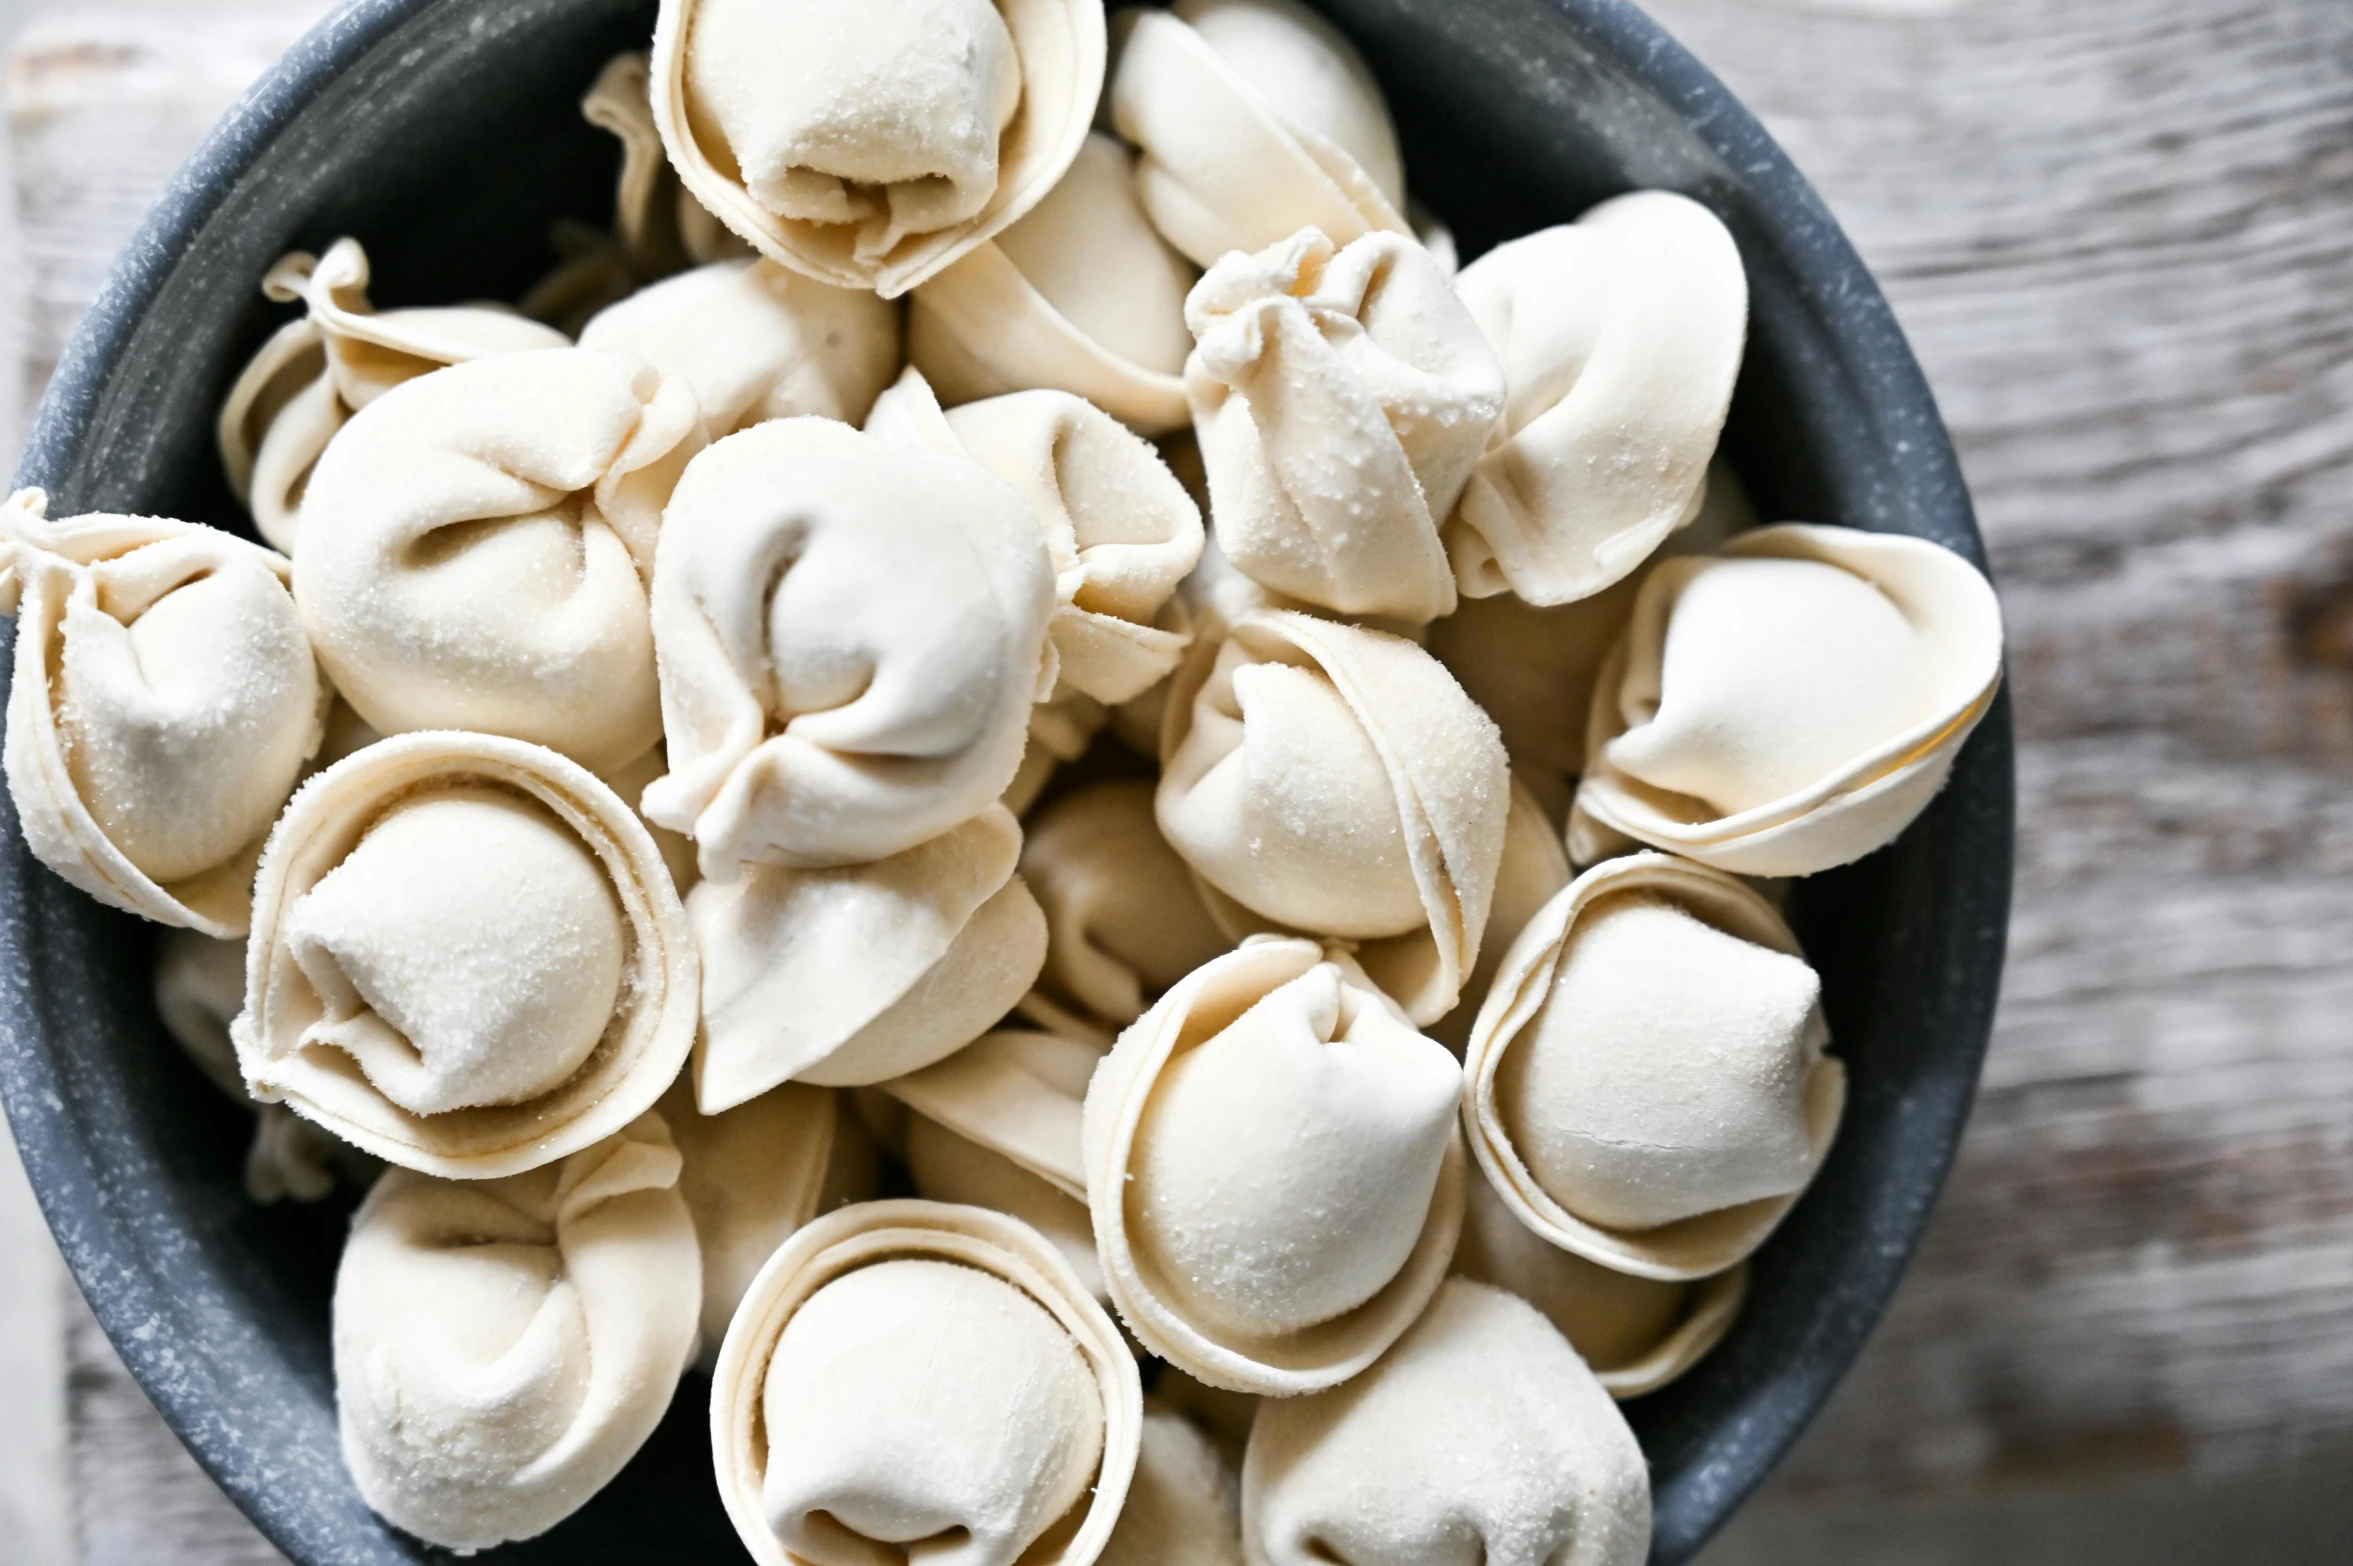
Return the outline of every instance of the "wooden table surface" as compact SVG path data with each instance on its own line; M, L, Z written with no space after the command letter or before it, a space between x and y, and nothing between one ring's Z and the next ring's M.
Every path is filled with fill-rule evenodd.
M1656 0L1651 8L1749 103L1815 181L1882 279L1940 397L1974 491L2006 607L2021 736L2019 897L1998 1032L1973 1126L1927 1244L1884 1327L1771 1491L1833 1501L2087 1476L2264 1474L2353 1455L2353 7L2342 0ZM82 14L29 35L10 67L11 121L30 306L25 378L36 389L112 251L184 148L286 36L302 5L258 6L235 25ZM74 1339L77 1505L90 1561L271 1559L216 1515L92 1331Z

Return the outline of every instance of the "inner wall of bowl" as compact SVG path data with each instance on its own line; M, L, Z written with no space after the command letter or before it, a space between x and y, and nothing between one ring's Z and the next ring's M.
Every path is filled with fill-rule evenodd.
M1674 187L1711 204L1739 237L1753 288L1751 342L1726 445L1764 514L1912 532L1978 555L1966 500L1916 370L1836 230L1737 109L1714 117L1746 176L1688 125L1722 90L1684 61L1644 57L1649 23L1616 0L1321 0L1366 53L1395 107L1416 197L1452 223L1467 257L1632 187ZM646 44L655 8L642 0L426 0L242 166L131 332L78 432L62 417L42 424L24 476L55 491L54 515L97 509L173 514L248 532L211 441L214 412L245 358L288 312L260 300L258 279L280 254L354 234L369 248L378 305L515 297L555 261L545 236L557 217L603 220L610 208L616 144L579 120L576 101L610 53ZM27 1136L28 1160L75 1141L105 1170L100 1209L51 1214L100 1315L159 1404L221 1481L298 1561L371 1562L443 1558L382 1528L357 1500L336 1456L326 1308L346 1207L252 1209L239 1186L245 1117L216 1099L158 1026L148 997L152 928L101 909L30 863L10 813L0 908L18 948L0 957L55 1074L57 1135ZM1953 786L1900 843L1859 866L1800 884L1792 917L1825 979L1827 1009L1853 1084L1847 1122L1822 1179L1757 1261L1748 1307L1724 1344L1683 1383L1628 1408L1654 1466L1660 1562L1684 1560L1768 1469L1859 1347L1916 1240L1972 1089L1991 1004L2008 879L2007 710L1965 751ZM557 1531L501 1557L574 1563L742 1558L710 1488L700 1383L690 1380L662 1430L624 1479ZM149 1321L121 1301L160 1301Z

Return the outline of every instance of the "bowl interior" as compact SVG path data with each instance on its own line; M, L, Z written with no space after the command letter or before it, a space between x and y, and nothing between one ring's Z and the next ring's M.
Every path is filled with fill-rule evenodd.
M380 306L516 296L551 264L550 224L608 214L617 150L575 108L604 59L649 38L654 7L643 0L357 0L298 48L197 155L118 266L44 401L20 481L51 488L54 516L94 510L171 514L248 532L211 444L213 414L243 360L286 312L261 301L257 281L280 253L356 234L369 248ZM1362 48L1391 96L1417 198L1453 224L1467 257L1632 187L1674 187L1711 205L1739 239L1752 286L1751 337L1726 446L1764 514L1922 535L1983 561L1966 496L1931 398L1878 292L1810 190L1716 81L1621 0L1316 0ZM383 1527L358 1500L337 1456L326 1308L348 1203L255 1210L239 1184L248 1117L208 1088L159 1027L149 996L153 927L97 906L36 866L0 805L0 1084L33 1180L71 1265L132 1370L202 1462L292 1558L311 1564L445 1559ZM1775 1462L1858 1350L1909 1258L1959 1135L1990 1024L2006 919L2010 856L2010 729L2006 702L1979 728L1942 797L1898 843L1858 865L1797 884L1791 917L1816 964L1853 1091L1841 1136L1815 1187L1757 1259L1747 1309L1722 1346L1683 1382L1627 1408L1654 1466L1658 1562L1685 1560ZM712 1493L701 1382L691 1376L657 1437L614 1486L556 1531L501 1558L572 1563L744 1559Z

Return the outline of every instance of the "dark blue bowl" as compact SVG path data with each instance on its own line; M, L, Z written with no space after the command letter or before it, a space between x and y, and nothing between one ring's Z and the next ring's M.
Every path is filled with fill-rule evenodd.
M114 269L42 403L19 482L49 487L55 516L90 510L162 513L243 528L210 443L213 410L272 320L256 285L276 256L354 233L368 245L383 305L515 296L547 266L551 220L608 211L616 150L574 107L604 59L649 38L653 7L644 0L355 0L268 74L182 171ZM1922 536L1983 562L1967 494L1928 388L1878 289L1811 189L1725 88L1634 7L1615 0L1317 0L1363 49L1391 96L1417 194L1454 225L1467 256L1632 187L1672 187L1711 205L1738 237L1752 284L1751 342L1726 440L1764 513ZM346 1209L255 1211L238 1185L245 1116L212 1093L164 1035L147 999L153 928L85 899L30 860L10 814L0 838L0 1086L33 1182L74 1274L139 1382L206 1469L287 1554L308 1566L447 1559L386 1529L358 1500L337 1455L326 1310ZM1658 1562L1685 1561L1775 1464L1859 1350L1909 1261L1958 1141L1987 1040L2001 966L2012 860L2012 722L2005 702L1978 728L1941 799L1893 847L1798 886L1792 918L1825 980L1827 1010L1853 1085L1845 1125L1822 1177L1757 1260L1747 1309L1723 1345L1684 1381L1629 1408L1655 1470ZM645 1454L580 1516L503 1558L581 1565L742 1559L709 1480L700 1382L691 1382Z

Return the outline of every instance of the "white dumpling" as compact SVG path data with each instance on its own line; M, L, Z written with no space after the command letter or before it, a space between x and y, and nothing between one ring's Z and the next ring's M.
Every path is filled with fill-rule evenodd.
M285 558L221 531L183 522L98 515L48 522L44 492L27 489L0 506L0 609L17 621L4 757L7 780L28 848L60 876L109 906L225 940L247 931L254 867L263 839L320 740L330 690L320 674L289 588Z
M295 596L322 663L346 700L380 733L459 728L545 744L596 770L629 763L662 737L646 585L663 508L681 467L701 441L696 401L685 381L616 355L569 348L496 356L438 371L393 389L354 417L319 462L304 513L316 526L294 565Z
M953 405L1028 389L1056 389L1080 395L1143 434L1157 434L1184 426L1191 420L1180 375L1193 340L1184 320L1184 299L1200 274L1153 230L1137 195L1134 154L1110 137L1093 132L1064 177L1030 214L914 291L908 322L909 358Z
M1746 1264L1702 1280L1659 1280L1616 1271L1546 1241L1520 1221L1483 1173L1470 1181L1463 1230L1452 1264L1455 1274L1497 1287L1534 1305L1568 1340L1614 1398L1622 1400L1654 1391L1679 1378L1722 1339L1743 1301L1747 1279Z
M1401 160L1386 106L1364 61L1330 24L1293 0L1186 0L1171 11L1130 7L1117 21L1123 39L1110 90L1110 116L1119 133L1142 151L1139 193L1156 226L1175 248L1206 268L1231 251L1256 251L1312 224L1342 246L1372 231L1408 235Z
M281 551L294 551L309 479L320 455L351 415L394 386L445 366L493 354L566 346L565 334L499 305L462 305L375 311L368 300L371 265L358 241L344 237L318 257L297 251L281 259L264 278L263 293L277 303L303 303L306 314L273 333L235 381L217 420L216 438L231 487L251 511L263 540Z
M1498 1290L1457 1278L1447 1282L1422 1318L1369 1372L1342 1389L1262 1404L1251 1434L1241 1485L1245 1550L1253 1566L1640 1566L1652 1538L1650 1482L1644 1456L1622 1414L1570 1344L1530 1305Z
M259 877L244 1010L232 1030L246 1084L263 1102L282 1102L364 1149L397 1164L453 1178L489 1178L539 1167L610 1135L650 1107L677 1075L694 1041L699 969L673 882L644 824L594 775L548 750L487 736L440 733L397 737L365 748L309 781L273 831Z
M670 773L644 794L648 817L694 838L705 876L731 880L747 862L815 868L884 859L973 818L1004 792L1020 765L1030 707L1047 672L1046 634L1056 590L1040 526L1024 497L969 459L889 444L830 421L806 417L763 424L716 442L690 464L664 517L652 600Z
M1895 838L1940 790L1963 741L1990 707L2001 678L2002 637L1998 602L1983 575L1957 554L1919 539L1792 523L1741 534L1710 555L1663 561L1647 576L1623 639L1600 675L1588 735L1588 773L1579 790L1570 835L1571 856L1590 863L1598 827L1737 873L1778 877L1811 874L1861 857Z
M1335 613L1420 624L1455 608L1457 586L1439 531L1463 490L1503 404L1503 372L1444 274L1419 244L1392 234L1366 235L1341 248L1311 227L1254 253L1229 255L1213 265L1187 299L1187 321L1197 340L1185 378L1207 474L1219 547L1234 566L1270 589Z
M1498 875L1509 811L1509 767L1493 725L1435 660L1408 640L1288 611L1260 611L1238 622L1205 671L1192 666L1174 689L1157 810L1161 830L1206 886L1212 914L1234 938L1253 929L1294 930L1357 941L1366 971L1418 1022L1434 1021L1453 1007L1478 955Z
M787 1238L824 1211L873 1197L880 1177L876 1151L860 1124L831 1090L790 1083L718 1115L701 1114L683 1082L666 1094L659 1106L684 1162L678 1186L694 1221L702 1272L700 1319L701 1364L709 1369L736 1308L762 1265Z
M1668 191L1644 191L1606 201L1580 220L1500 245L1463 271L1456 289L1503 364L1509 390L1503 415L1446 532L1461 591L1476 598L1509 592L1530 603L1552 605L1589 597L1628 575L1698 511L1743 356L1748 287L1738 250L1723 223L1699 203Z
M1700 1277L1734 1265L1759 1245L1811 1180L1834 1133L1843 1099L1843 1070L1827 1055L1819 982L1778 913L1752 890L1725 874L1653 853L1612 860L1574 881L1529 924L1507 958L1469 1040L1464 1118L1479 1160L1512 1210L1543 1238L1619 1270L1667 1280Z
M620 1471L660 1422L694 1347L700 1276L694 1228L677 1186L681 1161L660 1116L649 1114L557 1164L497 1179L454 1181L396 1169L379 1182L356 1216L338 1270L333 1315L335 1377L344 1459L367 1505L400 1529L461 1554L539 1535L576 1511Z
M1103 1566L1242 1566L1237 1475L1229 1468L1214 1445L1199 1429L1155 1397L1145 1405L1139 1463L1119 1525L1100 1559Z
M1443 1047L1424 1037L1344 958L1327 959L1313 941L1259 939L1213 961L1177 985L1122 1037L1088 1089L1084 1127L1088 1188L1106 1282L1124 1319L1148 1349L1214 1386L1284 1396L1333 1385L1362 1369L1405 1327L1435 1287L1459 1229L1463 1161L1454 1123L1461 1073Z
M1086 134L1106 68L1104 22L1096 0L663 0L654 41L652 102L670 159L688 188L725 223L770 257L822 281L877 290L887 300L920 283L1030 211L1069 166Z
M742 1541L760 1566L864 1566L908 1552L942 1566L1086 1566L1098 1559L1125 1500L1137 1460L1142 1412L1137 1364L1112 1323L1046 1241L1023 1223L980 1209L915 1200L853 1205L801 1229L764 1267L732 1323L715 1372L711 1428L721 1494Z
M733 881L704 881L688 897L688 912L703 959L703 1029L695 1074L699 1106L714 1114L794 1080L825 1086L862 1086L922 1069L970 1043L1013 1008L1038 975L1048 943L1044 917L1016 871L1022 837L1010 813L992 804L971 820L910 849L870 864L814 870L755 864Z
M1561 840L1535 796L1513 770L1504 844L1493 894L1475 962L1453 1009L1426 1030L1459 1056L1486 995L1521 930L1574 878Z
M812 414L853 423L859 422L900 367L900 330L897 312L868 291L831 287L762 259L715 262L647 286L598 313L581 331L580 346L635 357L687 382L696 395L706 436L712 440L770 419Z
M1178 980L1231 946L1201 902L1192 875L1156 825L1151 783L1115 780L1082 788L1041 809L1027 824L1021 859L1023 874L1046 916L1049 949L1039 983L1022 1008L1048 1026L1108 1042Z

